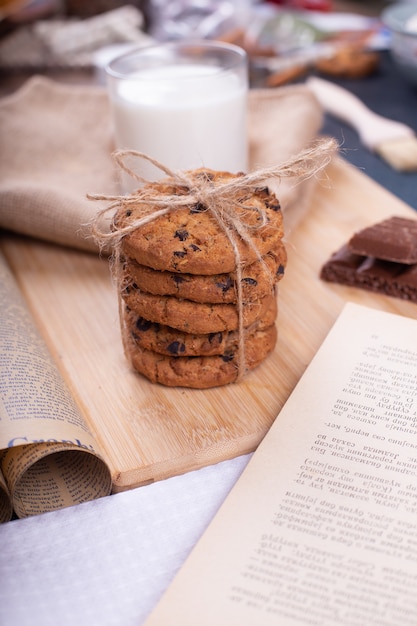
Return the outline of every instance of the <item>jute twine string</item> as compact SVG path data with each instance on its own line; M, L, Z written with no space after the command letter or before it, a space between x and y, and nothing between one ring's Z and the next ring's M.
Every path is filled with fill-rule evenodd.
M123 238L158 218L176 210L186 207L198 206L200 210L210 212L229 241L235 258L236 274L238 329L238 381L246 373L243 308L242 269L241 256L238 243L240 239L251 248L257 258L263 263L262 257L252 238L253 232L266 224L268 220L266 212L258 207L245 205L243 201L245 197L250 197L260 185L265 185L269 179L296 178L297 183L317 175L327 166L337 148L337 143L334 139L328 138L319 140L287 161L279 165L266 167L225 181L218 180L213 184L210 175L201 170L197 176L195 171L173 171L157 160L144 153L132 150L119 150L112 155L119 167L145 187L140 187L129 195L111 195L87 194L88 199L109 201L110 205L98 212L91 225L94 238L100 247L109 246L112 251L112 267L117 287L122 336L125 353L130 354L127 349L128 333L123 321L121 246ZM102 218L108 213L117 209L128 209L130 205L143 206L143 215L124 226L120 227L113 221L110 232L101 230ZM125 164L126 157L133 157L146 160L166 174L168 178L149 186L150 181L140 176ZM167 194L166 190L157 188L159 182L180 185L188 190L184 195ZM246 224L241 220L242 209L246 211L257 212L256 226ZM274 278L265 266L273 285Z

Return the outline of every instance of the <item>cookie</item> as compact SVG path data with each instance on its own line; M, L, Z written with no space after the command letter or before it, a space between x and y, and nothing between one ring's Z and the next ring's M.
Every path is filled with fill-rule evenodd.
M121 251L124 256L132 258L140 264L157 270L204 275L222 274L234 272L236 268L236 257L232 243L211 211L202 203L191 203L185 206L178 206L165 215L161 215L124 236L121 245ZM250 192L245 188L233 191L227 201L227 208L233 207L236 217L250 238L252 246L236 233L236 245L239 251L241 264L252 263L277 247L283 236L283 223L280 205L275 195L266 187L259 187ZM153 214L157 208L151 198L156 196L166 198L167 206L173 206L175 199L180 199L190 194L190 190L168 178L161 182L147 184L138 191L138 200L143 200L143 204L133 200L118 209L114 219L114 229L126 227L143 216ZM199 169L187 173L197 183L203 179L211 187L224 183L236 182L238 175L204 169Z
M141 348L131 340L127 346L127 351L134 369L152 382L172 387L176 386L203 389L224 385L235 382L238 376L238 356L237 351L232 350L227 354L220 356L212 356L180 357L162 355ZM271 353L275 346L277 338L276 326L272 325L268 329L261 331L253 338L249 338L245 345L246 370L250 371L256 367Z
M128 307L142 317L150 321L169 326L187 333L204 334L237 330L239 325L238 310L236 304L212 304L198 303L169 296L152 295L130 286L125 288L122 292L122 297ZM262 317L272 305L272 301L276 296L271 294L254 302L248 302L243 305L243 324L246 328Z
M155 323L140 317L131 310L125 310L124 315L127 331L139 347L154 352L171 356L210 356L227 354L238 345L239 337L238 331L227 331L204 334L195 334L185 333L168 326ZM277 304L274 298L272 304L263 317L245 329L244 338L259 336L259 332L274 324L277 316Z
M138 263L131 259L126 259L123 265L123 285L130 284L148 293L155 295L173 296L203 303L237 303L236 272L226 274L204 275L196 275L154 270ZM270 293L273 286L284 274L286 263L286 253L284 245L280 242L275 252L270 252L260 261L256 261L242 269L242 301L254 301Z

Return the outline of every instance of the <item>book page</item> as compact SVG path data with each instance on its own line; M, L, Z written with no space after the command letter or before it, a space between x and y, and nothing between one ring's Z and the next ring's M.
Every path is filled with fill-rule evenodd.
M175 621L183 626L260 626L264 625L295 626L417 626L417 320L403 317L348 303L222 507L148 620L145 626L167 626Z
M71 505L111 493L111 476L79 409L39 333L4 257L0 255L0 431L1 469L7 488L2 490L4 495L9 492L16 514L21 517ZM8 506L1 507L0 521L5 521L10 518Z

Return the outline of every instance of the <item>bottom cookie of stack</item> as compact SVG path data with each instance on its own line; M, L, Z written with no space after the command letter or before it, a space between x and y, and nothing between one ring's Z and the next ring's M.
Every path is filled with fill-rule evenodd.
M143 348L135 341L134 334L129 332L126 343L126 350L133 367L150 381L172 387L177 386L204 389L228 384L236 381L239 374L239 355L238 342L233 343L222 355L204 356L170 356ZM245 370L248 371L253 369L261 363L275 347L277 338L276 324L272 324L269 328L255 330L251 333L245 333Z

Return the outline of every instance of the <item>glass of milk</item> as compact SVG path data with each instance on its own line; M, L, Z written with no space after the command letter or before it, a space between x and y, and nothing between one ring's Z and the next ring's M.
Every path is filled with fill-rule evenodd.
M118 149L131 149L145 153L172 170L184 170L204 167L234 173L246 171L248 166L247 125L247 103L248 81L247 58L245 51L237 46L207 40L187 41L183 40L157 44L130 51L111 61L106 68L107 83L113 115L116 145ZM156 180L166 175L144 159L129 160L129 166L139 175L150 180ZM125 175L122 182L125 193L138 187L138 182Z

